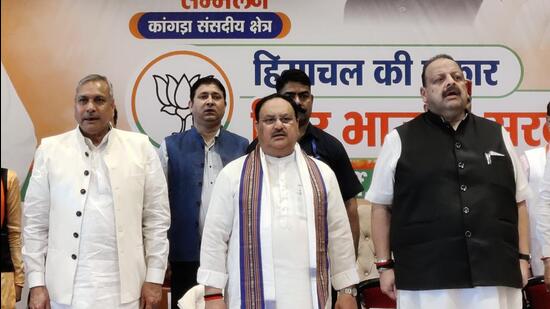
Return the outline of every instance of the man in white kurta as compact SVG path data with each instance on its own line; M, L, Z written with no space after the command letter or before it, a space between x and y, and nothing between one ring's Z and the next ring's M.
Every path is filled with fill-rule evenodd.
M544 266L544 280L548 291L550 291L550 162L550 153L547 153L545 170L541 185L539 204L537 208L538 215L537 226L537 232L539 233L541 242L542 258Z
M542 255L541 242L540 236L536 228L538 219L539 194L540 192L546 162L546 158L550 145L547 145L525 151L524 155L520 157L526 175L528 179L530 189L533 193L527 200L527 204L529 216L530 229L531 265L531 269L533 276L541 276L544 272L544 267L541 259ZM546 128L550 130L550 103L547 104L546 124Z
M258 154L263 173L261 179L261 214L259 218L263 303L264 308L318 308L321 302L326 309L330 307L330 292L320 303L317 294L316 232L313 204L312 185L305 156L297 143L297 127L294 102L279 95L272 95L261 100L257 105L257 123L259 135L259 148L254 152ZM218 176L206 219L201 246L201 258L197 281L206 286L206 308L240 308L245 297L242 293L241 237L240 202L243 197L240 190L241 178L247 156L243 156L227 165ZM326 193L326 224L328 239L328 255L330 274L330 284L339 290L353 287L358 281L354 260L354 250L350 227L335 176L329 167L320 161L311 159L320 171ZM337 308L355 308L355 298L343 291L338 297ZM225 289L225 300L209 300L208 296Z
M114 103L111 85L105 77L91 74L79 82L75 99L75 118L79 124L77 128L59 135L43 139L36 153L33 170L23 211L24 219L24 242L23 253L30 289L29 308L138 308L141 304L147 309L160 302L162 284L166 267L168 251L167 230L170 223L166 182L158 156L145 135L114 129L110 124L113 115Z

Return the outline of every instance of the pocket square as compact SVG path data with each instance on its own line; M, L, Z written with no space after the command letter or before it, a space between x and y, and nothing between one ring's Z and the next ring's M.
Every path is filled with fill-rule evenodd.
M491 157L503 157L506 155L490 150L492 151L486 152L485 151L485 156L488 165L491 165L492 161Z

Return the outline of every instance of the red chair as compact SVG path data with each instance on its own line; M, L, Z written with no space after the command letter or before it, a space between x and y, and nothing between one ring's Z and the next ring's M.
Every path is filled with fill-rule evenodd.
M535 276L537 277L530 278L527 284L524 288L524 292L528 303L528 308L535 309L550 309L550 292L546 291L546 289L543 276Z
M358 286L358 297L362 306L367 309L372 308L396 308L396 302L384 294L383 294L380 288L380 283L378 277L373 279L362 281Z

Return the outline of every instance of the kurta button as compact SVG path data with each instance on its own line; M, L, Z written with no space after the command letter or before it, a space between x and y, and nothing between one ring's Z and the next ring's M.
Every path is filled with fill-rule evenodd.
M468 208L467 206L463 208L463 212L466 214L468 214L470 211L469 206Z
M464 169L465 165L464 162L458 162L458 168L463 169Z
M82 213L81 211L77 211L76 214L77 217L79 217L83 214Z
M84 173L85 176L88 176L89 175L89 171L87 170L85 170Z
M468 238L470 238L472 235L472 233L468 230L466 230L464 235Z
M73 233L73 237L76 238L78 238L79 234L78 236L78 233L74 232L76 233Z
M455 145L456 148L459 149L463 146L462 145L460 142L456 142Z
M465 185L461 185L460 188L461 191L466 191L467 190L467 186Z
M71 257L73 260L76 260L77 258L76 254L72 254Z
M89 157L89 153L87 152L85 152L85 156L88 157Z
M86 190L85 189L81 189L80 192L83 196L86 192Z

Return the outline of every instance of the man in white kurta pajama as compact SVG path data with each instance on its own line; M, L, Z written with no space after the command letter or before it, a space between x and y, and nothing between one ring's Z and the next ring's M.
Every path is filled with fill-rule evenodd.
M346 290L338 295L337 308L356 308L352 288L358 281L355 269L353 243L349 224L336 179L330 168L321 162L306 156L297 143L297 125L293 100L277 95L272 95L261 100L257 105L256 115L259 135L259 144L255 151L232 162L223 169L217 178L207 216L202 240L200 267L198 273L198 282L206 286L206 308L241 308L241 303L246 308L329 308L331 304L330 297L330 283L338 290ZM207 296L218 292L225 287L225 300L209 300ZM249 162L258 167L256 177L247 178ZM250 270L245 260L258 265L255 276L249 277ZM247 199L247 194L254 190L250 186L257 184L256 199ZM247 213L246 206L258 202L258 207ZM324 197L322 205L318 204L315 192ZM247 254L249 246L257 250ZM254 216L249 222L244 214ZM247 223L252 223L252 229L247 229Z
M112 308L151 308L160 302L168 252L167 232L170 222L167 188L160 161L146 135L114 129L110 124L115 106L110 82L101 75L89 75L79 82L75 99L75 118L79 125L76 129L56 136L45 138L36 152L32 176L30 180L23 212L24 218L24 240L23 253L30 290L29 308L33 309L50 308L71 309Z

